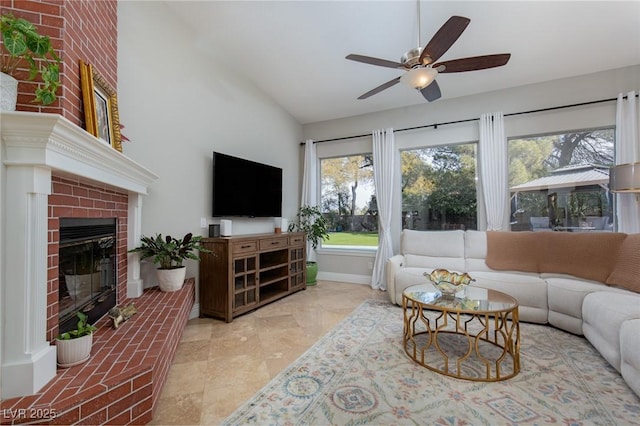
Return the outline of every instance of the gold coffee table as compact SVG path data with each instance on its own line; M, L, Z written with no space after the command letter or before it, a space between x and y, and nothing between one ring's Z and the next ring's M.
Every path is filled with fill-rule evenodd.
M505 380L515 376L520 370L520 359L519 355L520 335L517 301L512 297L498 291L475 287L467 287L455 297L445 297L430 284L409 286L403 293L404 323L404 334L403 341L405 352L417 363L435 372L461 379L489 382Z

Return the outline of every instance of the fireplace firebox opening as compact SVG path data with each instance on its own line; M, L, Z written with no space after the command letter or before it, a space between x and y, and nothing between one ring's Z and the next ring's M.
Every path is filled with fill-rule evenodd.
M75 329L78 320L76 313L82 310L88 317L88 322L93 324L113 307L116 305L117 278L117 243L117 218L60 218L59 269L59 332L61 333Z

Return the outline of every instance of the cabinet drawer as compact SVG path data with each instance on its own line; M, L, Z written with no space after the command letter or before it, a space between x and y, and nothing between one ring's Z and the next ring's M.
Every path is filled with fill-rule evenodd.
M275 249L288 246L288 237L276 237L278 238L260 239L260 250L266 250Z
M304 236L300 235L296 235L298 236L293 236L289 237L290 245L303 245L304 240Z
M239 254L244 253L253 252L257 250L257 241L243 241L239 242L236 242L232 243L232 253L235 254Z

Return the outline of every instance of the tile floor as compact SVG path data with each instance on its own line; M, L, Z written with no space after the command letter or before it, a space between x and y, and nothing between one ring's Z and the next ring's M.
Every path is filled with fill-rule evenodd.
M333 328L364 300L374 298L388 300L386 292L373 290L367 285L320 281L318 284L235 319L229 325L223 321L206 318L198 318L189 321L180 342L164 388L156 406L152 425L190 424L215 425L220 423L240 405L258 391L288 365L295 360L319 339Z

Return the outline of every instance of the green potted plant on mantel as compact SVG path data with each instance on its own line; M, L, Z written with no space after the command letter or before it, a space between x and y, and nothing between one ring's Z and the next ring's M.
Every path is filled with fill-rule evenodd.
M2 92L2 102L0 109L11 111L15 110L17 95L17 87L18 81L14 76L22 69L28 69L29 73L28 79L33 80L39 75L42 81L36 88L34 102L48 105L55 102L57 89L60 85L59 65L61 61L60 57L55 53L48 36L40 35L34 25L25 19L16 17L11 14L2 14L0 18L0 34L2 34L2 46L0 50L0 72Z
M81 364L85 362L89 359L91 351L93 339L93 333L97 328L92 325L87 323L87 315L82 312L77 312L78 319L77 328L71 331L59 334L56 339L57 362L60 367L65 368Z
M186 274L186 266L182 265L185 259L199 260L199 256L194 253L195 249L205 253L210 251L201 246L200 242L202 238L201 236L193 236L192 233L187 233L182 239L177 239L170 236L163 237L162 234L157 234L153 237L142 236L140 246L128 251L131 253L140 253L141 259L152 258L153 263L159 265L157 271L157 275L159 286L162 291L170 292L180 290L183 285Z
M320 241L330 238L327 231L328 227L327 221L318 206L303 205L299 210L294 221L291 222L288 230L291 232L305 232L307 240L311 245L313 249L316 249ZM306 261L307 273L307 285L312 285L316 284L318 269L317 262L313 261Z

